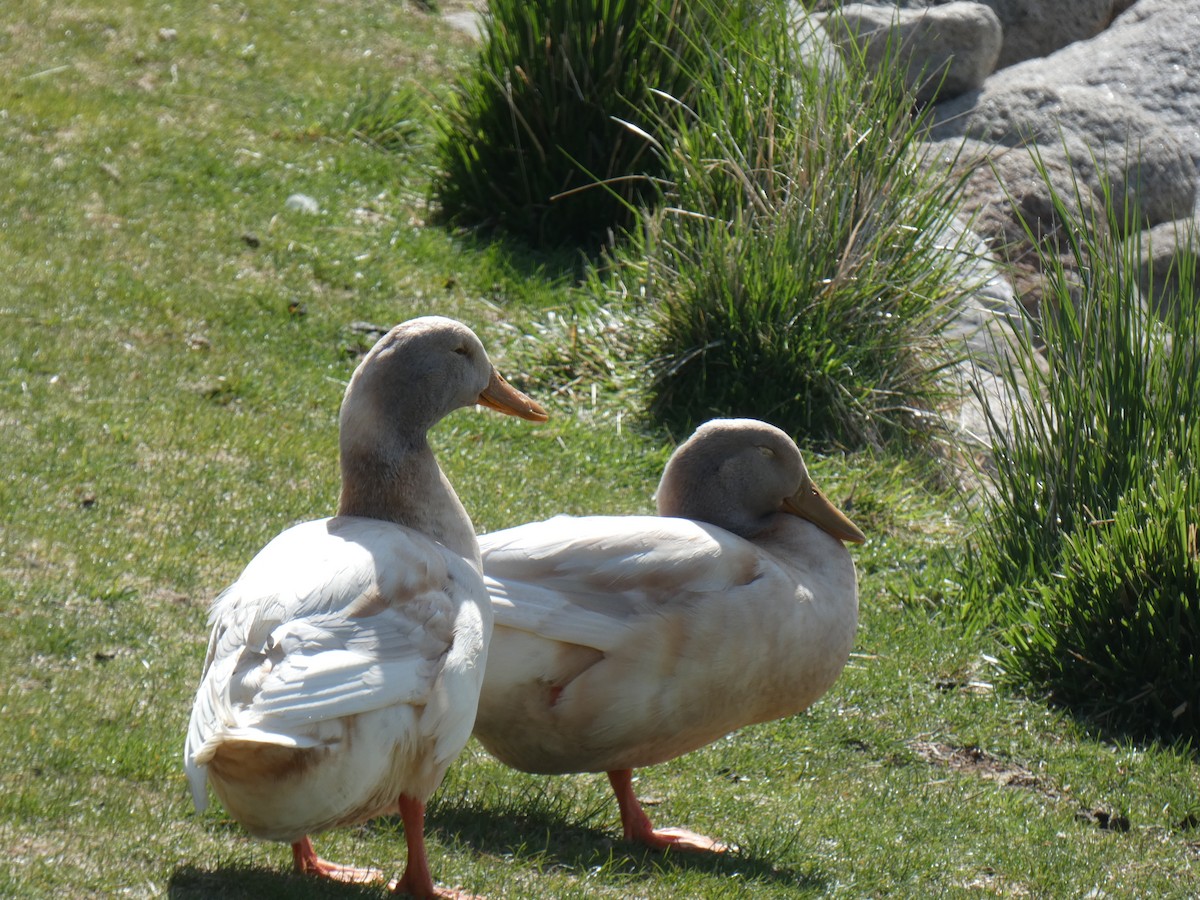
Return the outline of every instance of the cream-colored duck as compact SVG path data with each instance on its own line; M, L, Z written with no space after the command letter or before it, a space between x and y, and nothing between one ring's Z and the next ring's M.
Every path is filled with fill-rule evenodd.
M197 809L206 807L209 783L230 814L257 838L291 843L297 870L343 880L367 880L381 873L328 863L316 856L308 835L399 810L404 826L409 859L395 890L419 897L460 896L433 886L423 842L424 805L471 734L493 621L472 524L427 444L427 431L450 411L477 403L536 422L547 418L540 406L499 378L477 337L466 326L443 317L425 317L398 325L379 341L356 369L345 393L340 416L341 492L337 516L291 527L272 540L216 600L211 612L212 635L186 738L185 765Z
M560 516L479 537L485 576L495 615L495 627L474 733L491 753L508 765L532 773L607 772L616 795L626 839L659 848L721 851L724 845L684 829L654 829L633 792L632 769L666 761L703 746L743 726L799 713L822 696L838 678L851 650L857 623L857 575L844 541L862 542L865 536L814 486L795 443L779 429L756 420L728 419L704 423L669 459L656 495L659 516Z

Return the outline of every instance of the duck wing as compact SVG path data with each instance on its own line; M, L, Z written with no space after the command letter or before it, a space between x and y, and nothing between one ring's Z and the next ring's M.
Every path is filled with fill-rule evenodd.
M344 518L303 524L281 534L252 561L238 581L215 601L206 664L194 705L185 748L185 766L198 808L206 802L204 767L224 741L250 741L297 748L317 747L340 738L341 728L327 726L342 719L400 704L427 707L435 714L420 719L421 736L436 741L435 755L451 757L468 738L474 715L474 703L456 704L444 695L458 693L446 670L481 667L487 632L480 610L488 602L477 572L460 557L415 532L390 523Z

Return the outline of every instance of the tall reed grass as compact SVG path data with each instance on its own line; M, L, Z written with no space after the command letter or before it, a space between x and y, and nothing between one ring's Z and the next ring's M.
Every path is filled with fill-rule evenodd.
M809 59L796 32L787 26L788 3L744 3L713 32L694 37L691 99L674 98L656 124L666 168L664 202L647 216L634 248L623 255L625 291L646 297L653 327L648 349L653 361L650 410L679 433L713 415L750 415L774 421L812 445L858 447L931 435L943 396L942 372L947 360L940 337L967 285L955 216L958 183L923 165L917 143L923 122L893 71L870 72L862 58L847 57L844 72L826 69Z
M621 123L641 120L656 104L651 88L684 97L690 89L682 63L688 53L687 34L705 30L708 16L721 17L720 7L668 0L493 0L488 6L479 58L460 80L439 124L440 171L433 189L447 217L460 224L497 226L538 246L577 244L592 250L635 221L637 208L653 199L661 163L644 138Z
M1049 285L1037 324L1041 348L1030 334L1018 334L1003 378L1019 399L1007 422L993 411L991 435L995 448L992 490L984 503L966 577L968 615L977 623L997 627L1010 650L1008 664L1014 678L1106 726L1139 735L1186 736L1200 726L1200 567L1197 563L1196 527L1200 517L1200 482L1194 470L1200 455L1200 337L1194 257L1180 256L1170 317L1160 318L1138 289L1139 242L1119 243L1105 219L1115 215L1111 196L1105 196L1105 208L1090 216L1073 211L1086 207L1055 196L1056 213L1067 223L1070 268L1050 249L1040 250Z

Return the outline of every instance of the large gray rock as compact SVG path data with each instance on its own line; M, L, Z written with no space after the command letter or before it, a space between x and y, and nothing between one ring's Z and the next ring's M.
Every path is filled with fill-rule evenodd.
M925 163L946 169L955 177L964 178L961 210L975 232L986 242L988 256L997 262L1024 307L1035 319L1039 314L1049 286L1042 264L1048 260L1063 271L1069 284L1078 284L1077 261L1068 240L1074 237L1072 222L1091 222L1098 237L1103 237L1108 231L1102 203L1064 161L1053 157L1044 158L1026 148L1010 148L973 140L956 138L928 145Z
M944 5L918 10L910 10L859 3L846 5L824 19L824 27L842 47L860 46L867 62L875 69L900 63L905 69L905 85L914 91L919 102L958 96L979 86L995 68L1002 38L1001 24L988 6L977 2L951 2Z
M1139 0L1096 38L1066 47L1043 59L1030 60L992 74L981 89L938 106L934 135L969 135L1011 143L1032 138L1044 155L1060 154L1065 143L1078 176L1095 188L1099 172L1107 173L1121 208L1134 203L1147 226L1192 214L1200 204L1196 173L1200 170L1200 16L1197 0ZM1099 170L1092 162L1092 153L1100 162Z
M1087 185L1079 183L1069 166L1056 157L1043 157L1025 148L1010 148L975 140L954 138L927 145L926 164L944 166L952 175L965 177L961 199L963 213L970 217L973 229L985 239L996 257L1007 264L1028 257L1034 242L1057 253L1066 251L1068 222L1064 221L1054 203L1054 196L1059 197L1070 221L1097 219L1103 227L1100 202Z
M1092 38L1109 26L1121 5L1110 0L1000 0L983 0L994 10L1003 28L1003 44L999 55L998 68L1004 68L1027 59L1046 56L1065 46Z
M988 0L979 0L993 10L1002 28L1003 36L997 67L1002 68L1027 59L1044 56L1072 43L1094 37L1107 27L1114 18L1132 5L1133 0ZM865 0L871 6L909 10L935 9L943 5L944 0ZM833 10L838 5L832 0L816 3L818 10Z
M1043 157L1066 158L1081 180L1100 196L1107 181L1117 213L1131 222L1149 226L1190 214L1196 202L1197 170L1181 137L1155 114L1146 111L1131 98L1100 87L1063 84L1045 80L1019 81L1010 74L1028 67L1019 67L991 78L981 91L938 106L932 136L962 135L1007 146L1035 145Z
M943 332L943 337L951 344L952 350L965 352L972 364L994 371L997 364L1007 356L1014 330L1024 330L1024 319L1011 284L993 261L994 257L985 241L961 219L955 219L939 243L951 249L956 255L965 296L953 320Z
M845 73L845 67L839 48L817 18L813 17L797 0L791 0L789 7L788 25L796 39L799 64L813 68L824 77L840 79Z
M1160 315L1166 317L1173 314L1178 303L1193 304L1200 302L1200 282L1197 267L1200 256L1200 218L1185 218L1177 221L1162 223L1130 239L1133 246L1126 250L1139 261L1139 288ZM1189 273L1188 280L1180 279L1181 268L1186 268Z
M1139 0L1104 32L1091 41L1066 48L1045 59L1031 61L996 74L989 82L988 89L1008 83L1074 85L1099 88L1155 116L1180 139L1200 168L1200 4L1194 0Z

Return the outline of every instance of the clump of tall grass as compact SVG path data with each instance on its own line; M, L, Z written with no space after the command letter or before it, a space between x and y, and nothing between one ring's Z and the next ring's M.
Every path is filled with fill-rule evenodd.
M967 571L966 609L975 621L996 627L1008 649L1008 666L1013 678L1110 727L1141 736L1192 736L1200 722L1200 578L1196 533L1200 512L1200 482L1195 469L1200 453L1200 321L1196 310L1195 259L1181 257L1173 315L1160 320L1138 290L1138 242L1119 244L1102 218L1114 216L1110 195L1105 209L1091 216L1069 213L1069 203L1056 196L1056 212L1064 219L1075 271L1069 274L1054 250L1040 248L1049 289L1036 324L1044 350L1018 331L1004 377L1018 401L1007 423L993 417L994 489L985 500Z
M621 123L642 120L655 103L650 87L683 97L689 89L679 62L688 54L687 34L704 30L703 15L721 15L678 0L494 0L488 5L479 57L457 85L438 126L440 172L433 187L444 213L455 222L498 226L537 245L592 244L633 223L637 207L653 197L660 162L643 137Z
M329 125L330 133L347 137L386 152L401 154L409 151L420 133L419 107L416 92L410 88L367 88L359 87L351 99Z
M691 54L693 95L670 104L654 130L667 164L665 202L648 215L633 247L621 253L623 289L644 295L653 324L649 342L654 368L650 402L654 416L680 434L712 415L746 415L768 419L817 446L858 447L929 434L943 396L941 334L965 286L954 218L958 185L922 163L917 145L922 123L894 72L870 73L863 60L849 56L843 76L803 62L797 36L785 25L788 3L746 3L698 41Z

